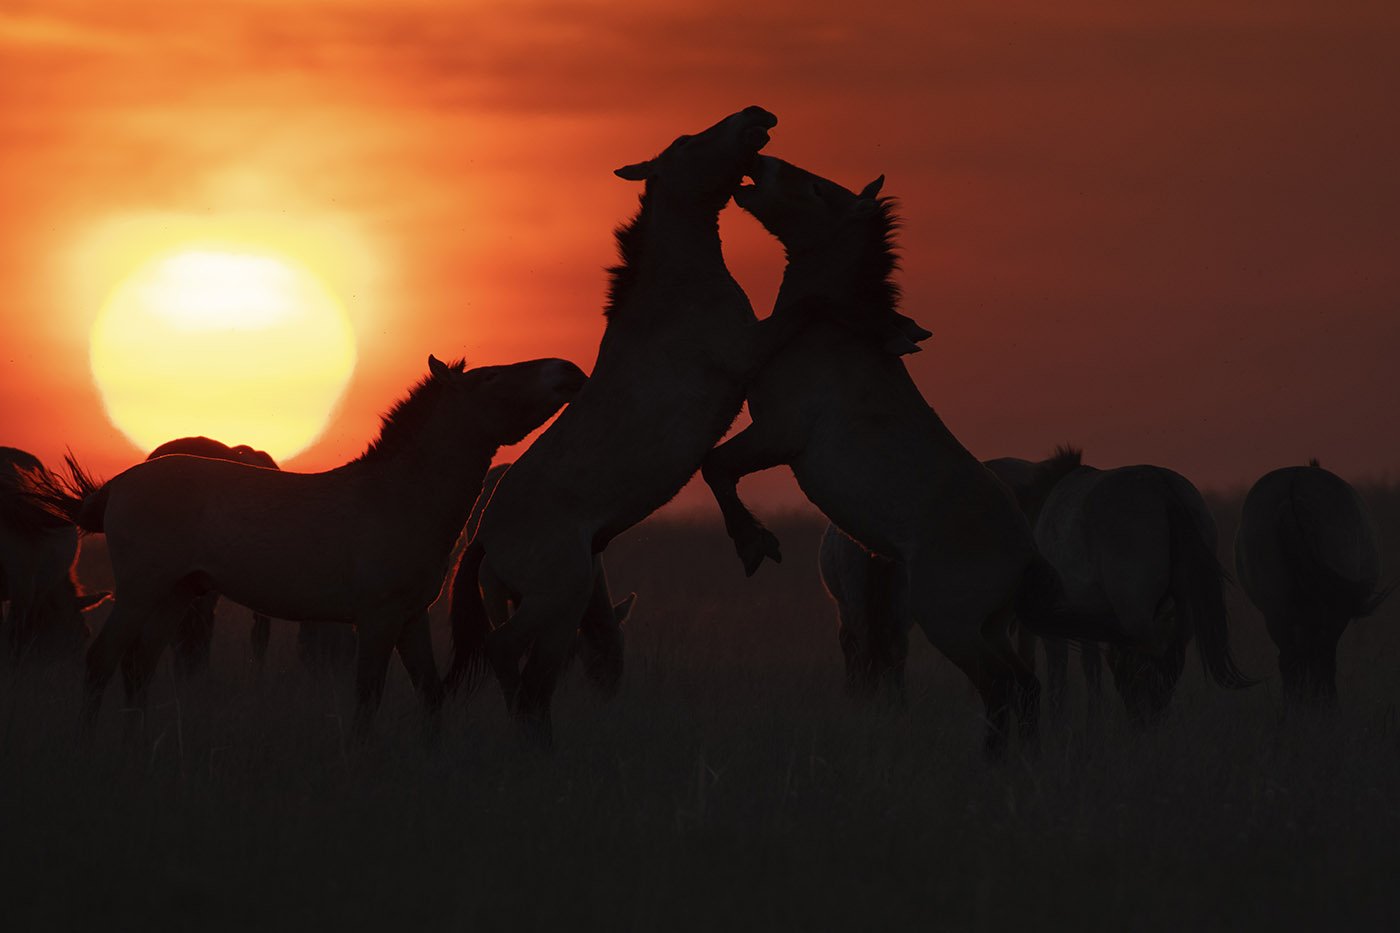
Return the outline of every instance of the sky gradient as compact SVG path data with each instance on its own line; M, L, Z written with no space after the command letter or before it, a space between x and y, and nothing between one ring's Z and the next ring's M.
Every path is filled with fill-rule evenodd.
M326 433L289 467L322 470L356 455L377 431L378 414L424 372L427 353L488 364L555 354L592 365L614 228L634 211L637 189L610 173L745 105L760 104L780 117L768 151L855 188L884 172L887 192L902 200L905 310L935 333L909 366L931 403L977 456L1038 456L1058 442L1078 443L1097 466L1147 462L1176 468L1205 488L1230 488L1313 455L1348 478L1400 475L1395 363L1400 342L1400 127L1400 15L1392 3L1007 4L899 2L867 5L680 0L663 4L326 0L194 4L140 0L9 0L0 13L0 438L52 462L67 448L108 476L142 456L107 422L88 368L87 334L115 277L92 246L126 225L254 213L341 243L339 282L358 335L359 369ZM721 218L729 266L765 315L781 273L781 249L733 206ZM770 510L800 501L789 477L748 481L743 489ZM706 505L692 490L680 505Z

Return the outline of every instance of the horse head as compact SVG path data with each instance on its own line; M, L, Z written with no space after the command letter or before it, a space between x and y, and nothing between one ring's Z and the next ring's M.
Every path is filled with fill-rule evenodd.
M493 443L499 446L517 443L541 425L574 397L587 381L587 376L574 364L563 359L547 358L506 365L479 367L467 371L464 360L448 364L429 356L430 382L440 383L453 400L455 409Z
M700 207L717 212L725 205L750 168L756 155L769 141L768 131L777 124L777 117L760 107L752 106L727 117L700 133L680 136L661 153L653 158L619 168L614 173L625 180L646 182L647 197L659 197L671 203L691 202Z
M851 238L880 218L885 201L878 196L884 181L883 174L857 193L831 181L772 156L756 156L749 177L752 183L743 185L734 194L735 203L752 215L784 245L790 255Z

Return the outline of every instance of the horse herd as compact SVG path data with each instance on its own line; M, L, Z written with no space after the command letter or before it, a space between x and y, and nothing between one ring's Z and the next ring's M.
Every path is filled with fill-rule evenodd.
M144 707L152 672L167 645L174 645L177 673L194 676L207 662L217 593L253 609L252 654L263 655L270 617L301 621L297 650L307 666L355 657L358 734L367 732L396 650L436 727L445 689L470 689L489 668L519 721L547 741L554 685L573 657L604 695L616 693L623 671L623 623L634 597L614 602L601 557L609 542L669 501L698 470L713 492L746 573L782 556L779 543L737 496L741 476L786 463L811 501L831 519L820 553L822 579L837 605L848 690L902 702L908 630L915 624L972 682L986 707L985 752L1002 756L1014 727L1028 752L1039 742L1040 688L1033 661L1036 636L1047 646L1051 711L1063 711L1068 647L1078 643L1092 694L1099 690L1100 646L1131 720L1148 725L1166 708L1193 637L1209 676L1226 688L1250 684L1232 660L1215 526L1197 489L1179 474L1153 465L1096 471L1065 447L1046 461L978 460L961 445L917 389L901 359L931 334L897 310L895 214L878 178L858 193L761 152L777 118L752 106L615 173L645 185L636 216L616 233L621 263L610 270L605 330L591 376L558 358L474 369L429 357L429 374L385 415L379 436L354 462L320 474L284 473L262 452L194 437L172 442L106 483L95 482L70 455L65 471L49 471L25 452L0 447L0 587L10 606L4 622L13 651L84 639L81 612L107 595L80 596L72 576L79 531L106 533L115 584L115 608L86 651L84 721L95 724L108 682L120 664L129 707ZM1314 464L1270 472L1249 492L1235 549L1240 582L1266 618L1290 702L1334 698L1336 642L1349 620L1372 611L1383 597L1376 539L1363 502L1346 483ZM724 264L717 217L731 198L783 243L788 261L773 313L761 321ZM453 656L444 681L433 658L427 612L450 573ZM488 471L498 448L518 442L558 412L558 417L512 465ZM719 445L746 400L753 424ZM451 574L459 536L467 543Z

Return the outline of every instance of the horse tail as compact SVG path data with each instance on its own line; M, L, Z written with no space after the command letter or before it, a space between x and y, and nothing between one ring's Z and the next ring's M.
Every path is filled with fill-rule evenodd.
M1185 632L1194 634L1204 669L1218 685L1231 689L1248 687L1256 683L1239 669L1230 651L1228 617L1223 590L1229 577L1180 495L1173 491L1168 501L1168 516L1170 547L1170 574L1169 591L1173 600L1178 623Z
M52 472L41 467L37 469L19 468L15 480L15 490L26 504L27 523L33 526L52 528L67 525L77 526L83 533L101 533L104 529L103 520L109 494L109 486L88 473L70 453L65 455L66 472Z
M453 692L464 686L469 694L474 690L486 668L485 648L492 626L486 610L479 583L479 573L485 551L480 543L473 541L462 553L454 576L451 593L450 621L452 637L453 659L445 680L446 687Z
M1122 642L1122 634L1110 616L1079 611L1070 605L1058 571L1037 551L1024 571L1014 596L1013 607L1020 622L1034 634L1043 638L1056 638L1076 642Z
M1377 586L1370 581L1358 580L1337 572L1309 543L1313 540L1295 506L1288 510L1291 527L1279 535L1281 555L1286 563L1296 591L1313 608L1333 617L1350 621L1372 615L1397 586Z

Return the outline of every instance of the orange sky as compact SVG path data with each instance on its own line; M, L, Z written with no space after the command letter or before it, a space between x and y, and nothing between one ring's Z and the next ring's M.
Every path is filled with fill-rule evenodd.
M978 456L1037 455L1059 441L1083 444L1092 463L1159 462L1214 488L1248 482L1267 469L1315 455L1346 476L1400 474L1395 361L1400 343L1400 55L1400 16L1392 3L1013 4L898 2L842 4L684 0L646 5L600 2L307 0L201 4L147 0L6 0L0 23L0 440L54 461L67 445L100 472L111 474L140 456L106 421L87 369L87 334L109 281L84 263L84 246L104 224L134 217L256 211L334 231L358 244L347 303L358 330L359 370L328 432L290 467L320 470L356 455L376 430L378 413L422 373L427 352L485 363L556 354L592 365L613 228L633 211L637 190L610 173L748 103L780 116L769 151L855 187L882 172L903 204L906 310L936 333L911 366L927 397ZM731 207L722 221L729 264L764 314L781 270L781 252L755 224ZM772 506L796 501L786 478L744 486Z

